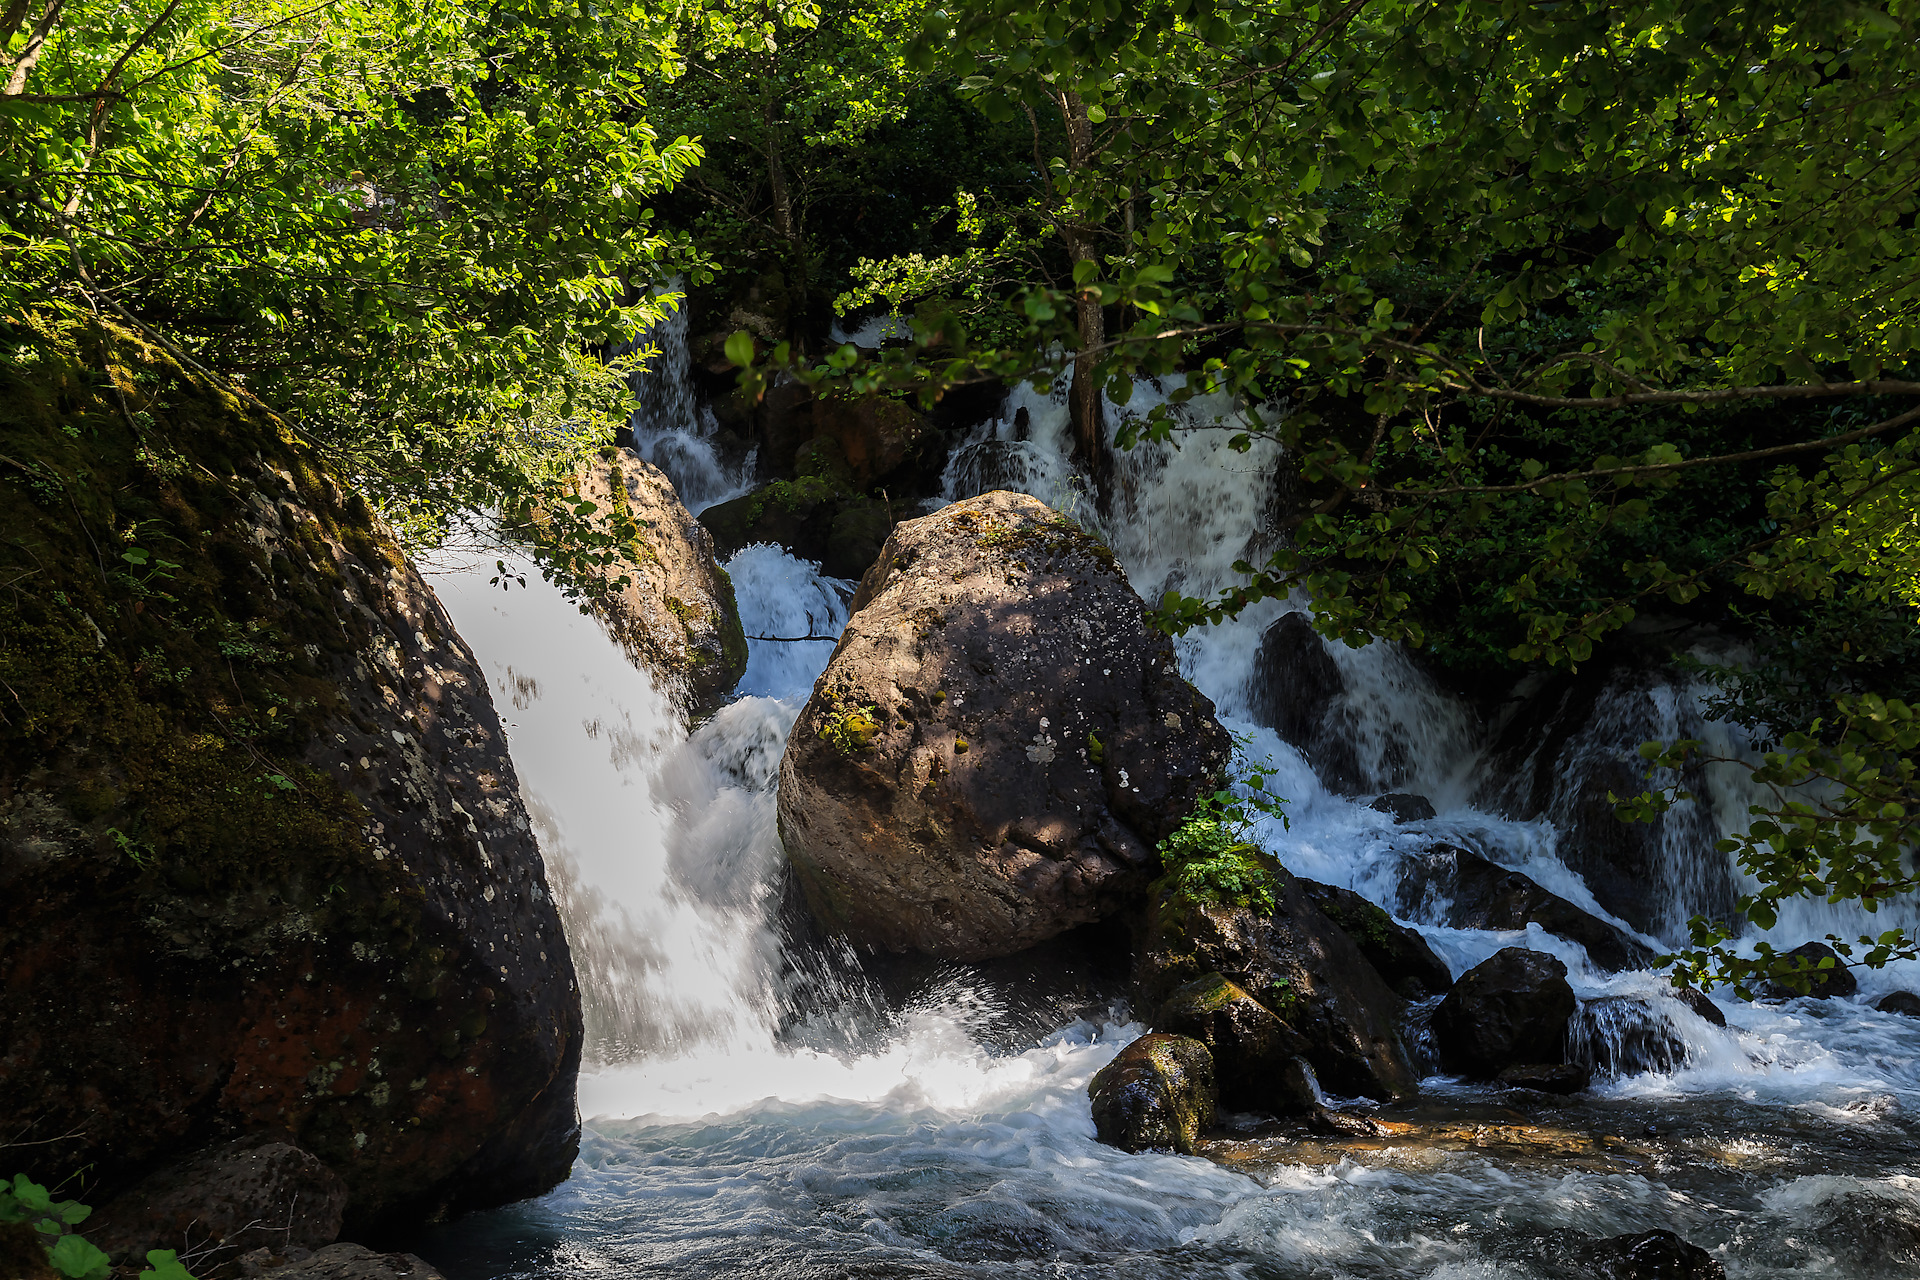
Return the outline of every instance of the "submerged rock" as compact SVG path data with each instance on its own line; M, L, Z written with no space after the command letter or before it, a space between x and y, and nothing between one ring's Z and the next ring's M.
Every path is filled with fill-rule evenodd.
M595 519L616 541L620 558L596 573L610 587L605 594L590 598L590 606L640 667L683 693L691 707L709 707L733 688L745 670L748 655L731 580L718 563L711 534L683 507L668 477L633 450L606 448L580 477L580 495L599 504L602 514Z
M348 1198L347 1186L319 1159L294 1145L263 1135L228 1143L152 1175L88 1219L84 1235L118 1262L143 1260L150 1249L172 1249L195 1256L197 1266L210 1268L253 1249L320 1248L338 1239Z
M1093 1077L1088 1088L1097 1140L1129 1152L1164 1149L1192 1155L1201 1130L1212 1123L1217 1101L1212 1058L1206 1046L1195 1039L1152 1032L1130 1043Z
M1139 900L1158 865L1154 849L1226 766L1231 745L1208 700L1180 678L1170 641L1145 626L1144 609L1105 547L1031 497L996 491L897 527L853 602L852 619L787 742L779 787L779 829L810 909L822 926L860 945L967 960L1010 954Z
M284 1132L346 1182L348 1228L535 1196L567 1176L579 1140L574 1095L582 1024L572 965L483 671L376 514L273 422L123 334L108 352L44 352L29 381L17 365L0 369L0 413L9 455L53 480L0 468L0 547L33 548L32 568L0 603L0 674L11 691L0 757L0 1134L69 1135L32 1151L30 1170L49 1186L87 1170L69 1193L102 1204L147 1174L237 1135Z
M1420 853L1403 858L1397 891L1400 914L1457 928L1518 931L1530 923L1583 946L1594 965L1611 972L1649 967L1655 952L1624 931L1584 911L1525 876L1458 847L1438 843Z
M1725 1280L1724 1268L1707 1251L1686 1241L1671 1231L1657 1230L1595 1241L1580 1250L1597 1280Z
M1445 1070L1473 1078L1490 1079L1508 1067L1521 1064L1555 1064L1565 1062L1568 1025L1578 1005L1561 960L1543 953L1510 946L1462 976L1434 1012L1431 1029Z
M1899 1014L1909 1017L1920 1018L1920 995L1902 990L1893 992L1881 998L1873 1007L1878 1011Z
M1205 1043L1212 1056L1221 1105L1234 1110L1283 1114L1313 1111L1319 1104L1319 1096L1307 1074L1296 1066L1306 1047L1304 1039L1269 1009L1221 974L1212 973L1175 989L1152 1016L1154 1029Z
M1437 812L1430 800L1425 796L1406 793L1388 793L1378 797L1369 803L1368 808L1388 814L1399 824L1422 821L1436 817Z
M1298 1053L1312 1066L1321 1084L1336 1094L1389 1099L1413 1096L1418 1080L1398 1030L1404 1003L1368 961L1356 943L1312 903L1299 883L1275 863L1270 863L1276 886L1274 914L1262 915L1248 907L1182 902L1162 891L1151 904L1135 965L1135 986L1143 1007L1158 1007L1186 983L1219 974L1275 1014L1298 1039Z
M1725 1014L1705 992L1691 987L1674 987L1669 993L1671 997L1714 1026L1723 1028L1727 1026Z
M1673 1004L1663 1001L1655 1003L1634 995L1608 995L1584 1001L1569 1028L1568 1057L1600 1074L1615 1076L1652 1072L1669 1073L1687 1064L1690 1054L1686 1040L1661 1004L1672 1010Z
M1858 980L1841 956L1825 943L1809 942L1782 954L1784 959L1806 962L1811 968L1803 975L1807 988L1804 992L1792 981L1768 981L1761 984L1762 997L1771 1000L1785 1000L1808 994L1814 998L1846 997L1858 993Z
M1514 1088L1561 1095L1569 1095L1583 1091L1590 1086L1592 1073L1586 1066L1573 1063L1529 1063L1510 1066L1502 1069L1495 1078L1500 1084Z
M1383 909L1354 891L1303 879L1298 882L1309 898L1354 941L1381 976L1403 997L1414 1001L1445 992L1454 980L1450 969L1434 952L1420 933L1398 923Z

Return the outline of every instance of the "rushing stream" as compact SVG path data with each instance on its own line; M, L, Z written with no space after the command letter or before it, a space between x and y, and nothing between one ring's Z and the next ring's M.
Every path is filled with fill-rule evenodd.
M537 574L503 594L483 571L448 570L435 586L491 677L571 936L587 1005L589 1066L580 1086L586 1133L572 1180L543 1199L462 1220L410 1244L456 1280L527 1276L1171 1276L1460 1278L1577 1276L1568 1241L1665 1227L1711 1250L1733 1277L1920 1275L1920 1022L1870 1009L1876 995L1920 980L1912 970L1863 975L1860 998L1753 1006L1723 999L1724 1031L1661 996L1658 974L1597 974L1578 947L1541 932L1495 933L1418 925L1456 973L1516 942L1561 955L1589 1012L1581 1031L1605 1053L1629 1053L1636 1030L1602 995L1646 995L1684 1048L1658 1071L1599 1078L1589 1096L1517 1110L1499 1095L1435 1076L1418 1106L1381 1111L1405 1130L1362 1143L1251 1129L1208 1159L1126 1154L1095 1143L1085 1090L1091 1075L1140 1029L1123 1006L1064 1009L1001 977L937 971L906 993L879 991L848 958L792 945L781 928L774 790L785 737L833 646L756 641L735 700L690 733L669 697ZM1407 826L1325 789L1297 753L1251 719L1257 641L1283 606L1272 603L1180 642L1185 673L1218 704L1224 722L1277 764L1292 823L1261 834L1292 870L1392 903L1399 854L1441 838L1471 847L1604 916L1588 887L1561 862L1551 821L1512 822L1472 807L1491 793L1475 721L1392 647L1334 648L1360 763L1378 785L1429 795L1440 816ZM1232 453L1218 428L1121 458L1113 518L1100 522L1068 464L1064 403L1022 388L952 456L946 496L1022 488L1100 528L1144 598L1223 583L1270 516L1272 455ZM721 457L689 396L672 326L635 435L695 510L742 489L744 472ZM748 635L835 635L852 589L775 548L753 546L729 561ZM1713 835L1740 820L1747 802L1738 772L1717 776L1694 821L1675 824L1661 921L1683 921ZM1785 947L1859 924L1845 911L1802 906L1773 935ZM1695 712L1682 689L1642 696L1645 739ZM1129 411L1144 412L1157 392L1143 385Z

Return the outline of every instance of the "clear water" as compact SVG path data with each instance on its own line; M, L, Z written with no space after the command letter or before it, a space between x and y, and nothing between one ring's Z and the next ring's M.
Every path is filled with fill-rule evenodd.
M1419 925L1456 973L1515 942L1561 954L1583 999L1635 994L1648 999L1681 1047L1670 1070L1607 1078L1576 1102L1524 1105L1436 1076L1419 1105L1380 1113L1387 1136L1348 1142L1250 1122L1197 1158L1124 1154L1094 1142L1085 1089L1091 1075L1141 1029L1117 1006L1103 1017L1051 1016L1027 991L960 969L886 997L843 957L792 941L781 926L774 788L784 739L833 645L757 641L736 701L692 728L598 629L534 576L507 594L454 567L435 584L492 678L574 945L587 1005L590 1063L580 1089L587 1134L571 1181L542 1199L467 1218L409 1243L456 1279L599 1276L921 1276L1552 1277L1580 1275L1566 1241L1666 1227L1712 1250L1733 1277L1920 1275L1920 1023L1867 1007L1876 993L1920 980L1908 971L1869 976L1859 1000L1748 1006L1724 1001L1725 1031L1662 996L1658 974L1597 974L1579 948L1532 929L1505 935ZM1516 822L1471 807L1484 787L1477 725L1392 647L1336 648L1363 762L1377 784L1430 795L1440 815L1407 827L1325 789L1295 752L1246 717L1257 637L1285 605L1276 603L1181 643L1185 671L1277 770L1293 823L1262 834L1293 870L1390 902L1398 855L1436 837L1472 846L1597 913L1591 892L1560 860L1552 821ZM1227 450L1219 403L1194 405L1179 445L1122 458L1113 516L1100 520L1068 464L1064 400L1021 390L951 458L947 499L994 487L1024 488L1100 528L1143 596L1207 589L1266 537L1272 456ZM836 635L851 587L772 547L748 547L729 563L749 635ZM707 501L741 471L700 471L701 423L654 423L656 458ZM1785 944L1854 926L1844 913L1810 905L1776 931ZM1745 813L1737 772L1703 801L1718 832ZM1693 850L1659 889L1684 909ZM1688 715L1688 690L1669 690L1645 717ZM1129 410L1147 410L1159 392L1143 385Z

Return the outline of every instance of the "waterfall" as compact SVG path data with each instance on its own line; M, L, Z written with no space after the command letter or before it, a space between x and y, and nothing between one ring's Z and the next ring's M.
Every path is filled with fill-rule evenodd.
M722 445L720 426L711 408L702 403L693 386L691 357L688 345L689 312L684 301L639 340L637 349L655 351L644 370L629 378L636 402L629 424L636 451L671 477L682 502L695 516L708 507L750 490L756 461L751 448L731 459ZM676 279L666 291L680 292L685 283Z

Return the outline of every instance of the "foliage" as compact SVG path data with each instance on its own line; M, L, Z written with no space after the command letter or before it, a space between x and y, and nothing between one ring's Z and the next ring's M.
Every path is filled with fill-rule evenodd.
M875 717L878 708L873 705L843 706L832 700L833 711L824 717L817 731L820 737L844 757L851 757L870 748L874 737L878 734L880 726ZM964 742L956 745L956 750L965 751Z
M70 1233L72 1228L91 1215L90 1207L71 1201L55 1201L46 1187L34 1182L24 1174L17 1174L10 1184L0 1183L0 1223L27 1223L44 1236L50 1266L67 1280L104 1280L111 1268L107 1255L82 1237Z
M1155 887L1177 906L1232 905L1250 908L1260 914L1271 914L1277 905L1277 869L1270 856L1248 837L1258 815L1278 819L1286 825L1285 801L1265 788L1271 773L1270 764L1253 762L1246 755L1247 742L1240 741L1235 763L1239 781L1201 796L1180 826L1156 846L1165 873ZM1101 753L1103 745L1089 735L1092 752Z
M672 300L629 289L672 266L669 244L652 229L648 202L699 160L699 145L684 137L662 145L645 122L642 81L677 66L672 34L657 7L633 2L585 9L555 0L505 0L497 4L174 0L149 17L119 5L12 4L0 26L6 76L0 95L0 315L18 321L31 310L114 317L198 367L219 369L239 395L268 402L394 513L401 530L428 541L444 532L449 513L523 503L619 421L618 384L578 352L634 336Z

